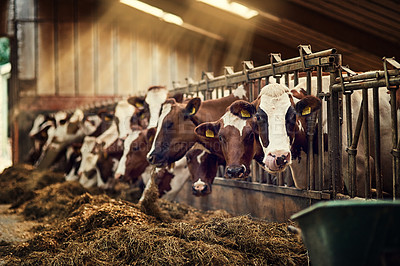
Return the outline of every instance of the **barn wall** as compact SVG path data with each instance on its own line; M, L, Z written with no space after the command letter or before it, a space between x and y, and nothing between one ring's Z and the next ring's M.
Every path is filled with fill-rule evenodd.
M222 52L214 40L210 46L217 49L209 49L210 41L207 42L207 50L197 45L203 43L204 36L189 35L187 31L175 25L169 24L114 1L85 1L69 0L65 1L49 0L16 0L17 26L19 30L18 51L18 66L19 94L22 99L36 96L68 96L83 97L101 95L121 95L144 94L148 87L155 85L164 85L171 88L173 81L184 82L186 78L201 79L201 71L210 71L222 68L217 59Z
M165 22L122 4L115 0L11 0L10 10L11 18L10 29L16 29L9 34L17 37L12 44L12 50L17 52L12 63L16 70L12 75L12 96L10 101L13 133L13 162L23 161L31 145L27 134L35 116L39 113L81 107L91 103L108 100L114 100L131 95L143 95L150 86L163 85L172 90L173 82L185 84L185 79L189 77L195 80L201 79L202 71L222 70L222 64L219 60L223 54L223 45L217 41Z

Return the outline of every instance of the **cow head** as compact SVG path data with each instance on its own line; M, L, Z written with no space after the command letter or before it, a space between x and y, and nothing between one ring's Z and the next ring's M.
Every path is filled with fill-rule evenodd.
M90 179L96 174L96 170L95 170L98 158L98 154L93 152L95 148L96 144L96 138L94 137L86 136L84 139L83 143L80 150L82 155L82 158L78 173L79 176L85 175L88 179Z
M188 150L192 147L196 140L196 137L193 131L195 127L195 115L199 109L201 104L200 98L194 98L183 104L177 103L175 99L171 98L163 103L161 114L158 121L157 128L153 144L147 156L147 158L150 163L160 167L170 164L182 158Z
M273 174L284 171L287 166L291 164L293 157L299 154L300 147L305 147L306 139L306 126L305 117L321 108L321 101L317 97L300 94L295 95L299 100L295 105L292 94L286 86L279 84L269 84L262 89L258 98L255 103L255 107L258 107L256 115L260 142L264 153L264 157L263 162L265 166L265 170Z
M228 107L226 112L218 121L200 124L195 130L195 132L204 142L218 140L227 165L225 173L226 178L246 178L250 172L250 164L255 154L256 148L256 123L253 115L255 112L255 108L252 104L242 100L238 100Z
M212 184L216 175L218 168L218 158L202 145L197 143L186 153L187 164L192 180L192 191L193 195L198 196L204 196L210 194L212 190Z
M136 107L128 102L127 100L122 100L117 103L117 104L115 108L115 119L117 123L118 126L119 138L124 139L126 138L131 131L131 122L135 112L136 112Z
M122 179L123 176L125 181L136 181L139 177L145 170L148 165L149 165L146 159L147 154L151 146L152 141L153 141L156 129L151 127L150 129L138 130L132 132L127 138L124 142L124 151L117 168L115 175L115 179Z

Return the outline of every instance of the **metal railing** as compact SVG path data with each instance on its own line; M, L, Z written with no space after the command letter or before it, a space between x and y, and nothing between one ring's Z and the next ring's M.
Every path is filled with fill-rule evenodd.
M384 59L384 70L357 74L346 67L341 66L341 55L336 53L335 48L313 53L309 45L299 45L299 57L283 60L280 54L270 54L270 63L266 65L255 67L251 61L242 61L242 71L234 72L232 67L224 67L224 74L215 78L211 72L204 72L201 81L195 82L187 77L185 86L174 84L173 92L180 92L198 96L202 94L204 99L219 98L225 95L224 91L229 91L241 84L249 85L249 101L256 99L262 87L272 81L293 86L299 85L299 79L305 80L307 94L313 94L326 103L326 107L322 108L315 116L309 116L307 120L308 150L313 150L314 138L317 144L318 157L308 153L306 175L308 188L300 193L293 193L293 190L285 190L281 187L289 177L290 173L278 175L276 183L281 188L273 190L282 193L287 193L291 195L313 198L327 198L326 193L332 198L336 198L345 192L344 170L342 165L343 149L342 131L343 111L343 93L345 97L347 114L346 112L347 143L351 143L346 150L349 155L348 163L349 181L347 185L348 194L352 197L356 196L356 150L362 126L364 135L364 148L365 175L365 197L370 198L371 194L370 175L377 176L377 197L382 198L382 183L380 155L379 114L378 87L385 87L390 90L391 100L392 137L393 173L393 197L399 197L399 172L400 143L398 135L396 99L396 90L400 84L399 65L394 59ZM374 110L374 135L375 173L371 173L370 168L369 140L368 105L363 105L356 125L354 137L352 118L351 93L356 90L363 90L363 99L368 100L367 88L373 88ZM252 166L252 174L248 181L253 186L258 183L272 184L273 177L267 173L254 162ZM327 123L327 147L324 139L324 116ZM329 79L329 88L323 86L323 79ZM324 158L324 150L328 150L328 158ZM387 64L391 65L396 69L388 70ZM312 192L321 193L317 197ZM312 90L313 80L316 84Z

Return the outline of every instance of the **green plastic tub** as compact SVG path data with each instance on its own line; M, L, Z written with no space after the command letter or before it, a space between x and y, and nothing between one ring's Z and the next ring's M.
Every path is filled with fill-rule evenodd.
M311 263L312 266L347 265L400 265L400 201L394 201L372 200L368 201L360 200L343 200L339 201L331 201L318 203L293 215L291 219L298 222L302 232L303 240L308 250Z

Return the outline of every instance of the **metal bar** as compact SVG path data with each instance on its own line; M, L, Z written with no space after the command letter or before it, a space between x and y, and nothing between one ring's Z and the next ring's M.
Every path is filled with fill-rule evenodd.
M273 66L271 64L253 68L248 70L246 74L242 71L217 77L209 81L208 84L209 88L213 88L224 85L228 84L244 82L248 80L252 80L264 77L276 75L281 75L288 72L292 72L298 70L302 70L302 63L300 57L295 58L274 63ZM304 56L304 63L308 69L317 66L327 66L339 61L341 56L332 53L335 49L326 50L309 55ZM201 89L206 86L205 79L197 83ZM182 86L184 87L179 87L174 90L178 91L182 91L188 86Z
M373 91L373 103L374 123L374 127L375 143L374 147L375 157L374 159L375 167L376 189L377 193L377 199L382 199L383 197L382 190L383 192L383 180L381 168L381 143L380 124L379 101L379 88L374 86Z
M306 158L307 163L306 164L306 169L307 187L309 190L314 189L313 186L312 170L313 166L313 142L315 123L315 117L312 113L312 115L307 116L306 120L307 126L307 134L308 138L307 142L308 146L308 150ZM311 95L311 78L312 78L310 69L306 72L307 74L306 83L306 87L307 95Z
M323 108L321 108L318 113L318 131L317 135L318 155L318 187L315 188L322 191L323 169L324 158L323 145L323 138L324 140L323 133ZM319 95L322 91L322 69L319 65L317 68L317 95Z
M384 78L380 78L382 79L360 82L354 82L345 84L345 91L358 90L366 88L381 87L385 87L386 85L386 81ZM400 74L399 76L393 77L388 77L388 81L390 86L395 86L400 84ZM341 91L342 89L340 84L335 84L333 85L332 86L332 90L335 91Z
M373 71L369 72L363 73L353 76L348 76L343 78L343 81L346 82L358 81L362 80L373 79L377 79L385 77L385 72L383 71ZM395 70L389 70L388 72L389 76L395 76L399 75L400 71L397 69ZM336 83L340 82L340 79L336 79L335 82Z
M343 193L343 180L341 172L341 149L340 145L336 145L332 144L331 146L332 150L331 154L332 172L332 190L335 199L337 193ZM330 100L331 102L331 118L332 122L331 129L331 140L340 143L340 138L341 130L339 114L340 110L340 105L339 101L340 95L339 91L333 91L331 86L331 92L330 90L331 96ZM331 85L338 75L337 69L330 69Z
M364 164L365 168L365 198L371 198L370 175L370 167L369 138L369 131L368 110L368 90L366 87L362 92L363 102L364 102L362 111L363 113L363 118L364 122L363 124L364 142L364 146L365 150L364 154L365 156L364 160L365 160Z

